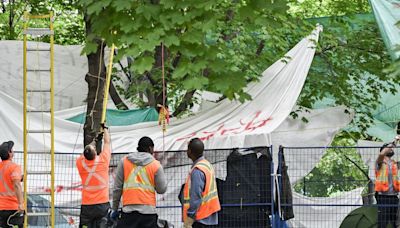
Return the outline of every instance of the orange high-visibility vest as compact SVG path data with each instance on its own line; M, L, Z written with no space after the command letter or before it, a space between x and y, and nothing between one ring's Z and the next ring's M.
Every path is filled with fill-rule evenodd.
M13 183L13 180L19 180L20 182L22 175L20 166L15 163L11 161L2 161L4 162L0 162L0 210L18 210L18 200L16 195Z
M384 160L379 170L375 170L376 179L375 184L375 191L378 192L385 192L389 190L389 180L388 176L389 172L389 167L388 165ZM392 160L392 173L393 187L396 192L400 192L400 179L398 175L398 169L396 161Z
M122 196L122 200L123 206L135 204L144 205L149 205L156 206L155 178L156 173L161 166L160 161L155 160L144 166L138 166L130 161L125 157L123 162L124 172L124 180Z
M201 203L196 213L195 220L197 221L208 217L221 209L219 200L218 195L214 169L208 161L204 159L195 164L188 176L186 180L183 192L184 199L183 210L183 221L185 222L187 218L187 211L190 206L190 197L191 175L192 171L196 168L202 171L205 175L206 179L205 188L203 192L202 191L202 196Z
M93 160L87 160L82 154L76 161L76 165L78 169L82 182L82 205L89 205L100 204L109 202L109 171L110 151L105 149L102 153Z

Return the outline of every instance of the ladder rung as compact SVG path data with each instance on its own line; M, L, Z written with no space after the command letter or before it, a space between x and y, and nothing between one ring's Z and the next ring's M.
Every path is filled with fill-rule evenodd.
M48 28L28 28L23 31L24 36L25 35L54 35L54 31L53 31Z
M49 175L52 173L49 171L28 171L27 174L30 175Z
M46 216L50 216L50 212L28 212L27 215L29 217L33 217Z
M28 195L51 195L51 193L49 192L28 192Z
M29 72L49 72L52 70L48 69L26 69L28 73Z
M39 113L43 112L48 113L52 110L49 109L47 110L27 110L27 112L35 113Z
M36 92L39 93L51 92L50 88L49 90L27 90L27 92L34 93Z
M30 19L42 19L51 18L49 17L54 18L49 14L39 15L35 15L29 14L27 17Z
M37 134L41 133L43 134L47 133L51 133L51 130L45 129L47 130L28 130L27 133L39 133Z
M50 48L46 49L48 48L33 49L35 48L30 48L26 50L29 51L51 51L51 49Z

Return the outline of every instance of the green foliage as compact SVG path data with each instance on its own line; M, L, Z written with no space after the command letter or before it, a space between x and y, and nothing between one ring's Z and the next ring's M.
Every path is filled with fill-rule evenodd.
M350 15L360 13L369 13L371 10L368 0L317 0L319 1L313 0L289 0L290 13L298 15L301 17L310 18L316 17L337 16Z
M382 70L386 68L390 65L390 60L387 54L376 23L372 15L367 16L359 15L344 17L336 17L307 20L311 23L322 23L325 30L321 33L317 51L311 67L304 87L298 101L298 105L309 108L313 108L314 104L321 101L332 100L331 105L343 105L347 107L355 113L355 117L349 130L358 138L367 138L366 130L373 121L373 111L379 103L381 91L396 93L394 78ZM349 13L354 12L354 9L349 8Z
M83 44L85 37L82 15L79 13L75 0L65 0L43 1L38 0L22 1L7 1L1 0L3 12L0 15L0 40L19 40L23 39L22 31L24 23L23 19L23 15L25 11L29 12L31 14L47 14L51 11L53 11L55 15L54 27L55 33L55 43L60 44ZM33 27L48 27L48 21L42 20L34 20L29 25ZM41 40L48 43L48 38L45 38Z
M150 1L128 1L122 0L108 1L82 0L80 2L88 14L92 22L94 33L105 39L108 45L114 43L119 49L118 57L129 56L135 59L134 63L131 67L132 73L132 86L136 89L128 89L126 93L146 92L149 88L143 84L149 84L157 98L161 92L161 43L165 48L165 69L168 89L178 93L193 90L206 90L221 93L230 99L239 99L243 101L250 98L243 89L250 81L256 80L262 71L271 63L281 56L303 35L310 32L312 27L297 28L286 13L287 8L286 1L267 1L263 0L243 1L176 1L172 0ZM181 99L172 94L168 93L171 99ZM136 88L138 80L141 84L140 88ZM180 103L169 100L173 103Z

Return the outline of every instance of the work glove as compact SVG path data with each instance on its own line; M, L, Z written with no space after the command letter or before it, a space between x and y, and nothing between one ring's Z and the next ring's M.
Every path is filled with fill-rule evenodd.
M99 125L103 128L101 129L108 129L108 126L107 128L106 123L102 123Z
M116 211L113 210L110 215L110 219L114 222L117 221L118 217L119 218L120 213L117 209Z
M104 132L99 132L101 133L98 133L95 139L95 143L96 142L102 141L104 134Z
M184 228L192 228L192 226L195 221L194 219L188 216L185 222L184 223Z

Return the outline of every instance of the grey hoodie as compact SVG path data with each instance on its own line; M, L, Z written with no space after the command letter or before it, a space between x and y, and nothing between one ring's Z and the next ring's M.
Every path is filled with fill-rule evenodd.
M124 157L119 163L116 172L113 191L113 198L112 209L117 210L119 206L122 194L123 187L124 183ZM154 159L152 155L148 153L144 152L134 152L127 155L128 160L138 166L145 166L153 161ZM156 214L156 210L154 206L148 205L142 205L136 204L134 205L127 205L122 208L123 212L128 213L134 211L136 211L142 214ZM155 183L155 189L157 193L162 194L166 192L167 188L167 184L163 169L164 168L160 167L154 177Z

